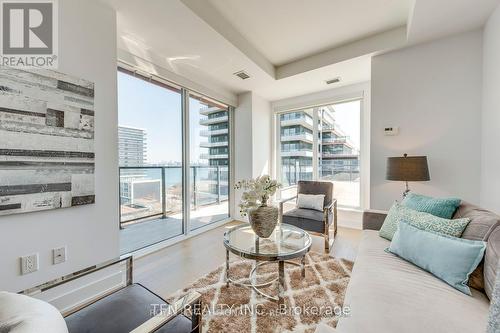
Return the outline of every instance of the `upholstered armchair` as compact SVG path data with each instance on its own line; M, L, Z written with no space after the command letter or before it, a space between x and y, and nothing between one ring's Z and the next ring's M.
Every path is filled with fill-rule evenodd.
M297 196L290 198L281 201L279 206L280 212L280 219L281 223L285 223L293 225L309 232L315 235L323 236L325 244L325 251L329 252L333 243L333 239L330 239L330 227L333 223L334 229L334 233L333 237L335 237L337 232L337 200L333 198L333 183L320 181L299 181L297 187L297 194L312 194L316 195L321 194L325 196L323 211L300 208L295 208L284 213L284 204L289 201L296 199Z

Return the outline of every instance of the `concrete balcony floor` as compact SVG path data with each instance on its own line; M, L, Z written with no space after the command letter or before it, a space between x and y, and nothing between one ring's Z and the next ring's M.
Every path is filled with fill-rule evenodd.
M151 218L136 222L125 226L120 231L120 254L129 253L182 234L182 213L170 215L166 218ZM224 219L229 216L228 202L226 201L219 204L215 204L206 206L202 206L195 210L191 211L190 229L194 230Z

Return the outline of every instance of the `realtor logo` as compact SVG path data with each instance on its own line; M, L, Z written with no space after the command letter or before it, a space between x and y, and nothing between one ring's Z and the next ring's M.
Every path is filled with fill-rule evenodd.
M56 0L36 0L26 1L0 0L1 5L2 31L1 35L2 39L2 58L0 64L5 66L18 67L36 67L53 68L57 67L57 4Z

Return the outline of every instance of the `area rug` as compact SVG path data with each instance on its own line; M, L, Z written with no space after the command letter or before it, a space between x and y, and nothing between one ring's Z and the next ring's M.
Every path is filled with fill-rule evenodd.
M352 270L353 263L347 260L334 258L314 252L309 252L306 256L306 273L303 279L300 267L287 264L285 268L285 300L283 306L278 306L277 302L265 298L250 288L231 284L227 287L225 281L225 265L202 277L189 286L171 295L167 300L172 302L181 297L190 291L198 291L202 296L203 311L202 332L236 332L240 333L247 332L313 332L318 324L322 323L335 328L339 317L348 315L348 308L343 307L343 301ZM231 263L229 271L230 277L238 282L248 282L248 276L255 262L250 260L239 260ZM257 274L257 282L268 281L277 275L277 263L273 263L259 268ZM277 282L261 289L269 295L277 295Z

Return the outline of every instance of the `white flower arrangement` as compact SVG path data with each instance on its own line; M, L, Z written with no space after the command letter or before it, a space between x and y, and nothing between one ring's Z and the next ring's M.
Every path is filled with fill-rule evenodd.
M243 189L247 190L242 195L239 206L241 215L246 216L249 210L261 206L267 206L267 202L271 196L275 194L278 188L281 188L282 184L278 183L276 180L272 180L269 175L264 175L254 179L238 181L233 188L238 189Z

